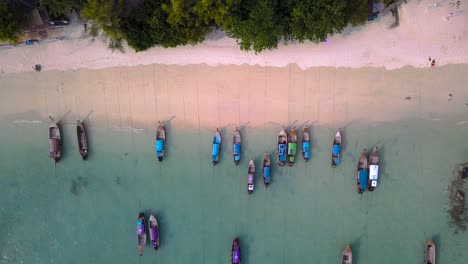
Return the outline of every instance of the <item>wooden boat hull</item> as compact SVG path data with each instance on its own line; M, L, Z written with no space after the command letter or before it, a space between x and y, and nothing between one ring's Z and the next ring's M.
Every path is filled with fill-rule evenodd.
M286 164L287 160L287 135L285 131L283 130L279 133L278 137L277 146L278 158L278 162L279 166L283 166Z
M362 193L366 190L367 186L369 172L368 167L368 161L366 151L366 149L364 149L360 157L357 170L357 187L358 193Z
M269 186L271 179L271 164L270 157L268 152L266 152L264 156L263 165L263 176L264 184L267 188Z
M142 255L145 247L147 238L146 233L146 229L145 217L143 213L140 213L137 222L137 239L140 256Z
M165 155L166 141L166 133L164 125L161 123L160 123L157 129L156 134L156 140L155 144L156 152L156 156L158 160L159 161L163 161Z
M218 129L217 130L214 136L212 150L212 161L214 167L217 163L218 163L220 155L221 145L221 135Z
M294 127L288 137L288 150L287 148L288 154L288 160L289 166L293 166L295 162L295 158L297 153L297 143L298 139L296 131Z
M369 172L368 189L369 191L373 191L377 186L378 185L379 167L379 159L378 148L376 147L375 146L369 158Z
M234 132L233 139L233 157L235 165L238 165L240 161L241 157L241 137L240 132L236 127L236 131Z
M158 223L156 219L153 214L151 214L149 220L148 226L150 239L153 249L158 250L160 241L159 240L159 230Z
M247 189L249 194L250 194L254 191L255 175L255 165L253 160L250 160L248 167L248 180Z
M341 264L352 264L352 251L350 246L348 245L345 249L342 254L342 257Z
M88 144L86 131L83 123L79 120L77 122L77 136L78 144L80 155L81 155L83 160L86 160L88 156Z
M234 238L231 249L231 263L234 264L241 264L241 252L240 248L239 239L238 238Z
M306 126L305 126L303 131L302 144L302 152L305 162L308 162L310 158L310 141L309 128Z
M53 121L52 121L49 127L49 154L50 158L57 162L60 160L61 156L61 149L62 145L60 129L57 124Z
M436 264L436 249L435 244L433 240L429 240L426 245L425 250L425 255L424 264Z
M340 162L341 151L342 143L342 139L341 130L339 129L334 138L332 146L332 151L331 164L334 169Z

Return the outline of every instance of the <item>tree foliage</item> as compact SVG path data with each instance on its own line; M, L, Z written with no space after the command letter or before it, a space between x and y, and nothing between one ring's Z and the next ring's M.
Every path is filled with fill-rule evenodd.
M277 15L279 6L278 2L283 0L251 0L246 2L241 8L239 13L233 18L232 27L228 29L228 35L236 39L242 50L250 50L252 49L257 52L267 49L271 49L276 48L280 40L284 37L286 31L285 26L280 16Z
M122 41L123 43L123 37L120 26L120 21L123 14L123 4L122 0L88 0L84 6L81 14L82 18L91 23L90 31L90 35L94 37L98 36L101 33L109 39L109 48L113 50L116 49L123 51Z
M0 41L4 41L12 43L15 43L19 41L21 35L22 23L24 21L25 17L24 13L18 8L14 6L12 2L4 0L0 0Z
M84 1L80 0L40 0L40 6L45 8L49 13L50 15L55 16L67 15L68 14L76 7L80 5Z

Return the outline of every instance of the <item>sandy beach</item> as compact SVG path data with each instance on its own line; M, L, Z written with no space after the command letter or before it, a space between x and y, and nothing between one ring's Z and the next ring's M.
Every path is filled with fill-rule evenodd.
M44 70L71 70L83 68L99 69L108 67L159 64L181 65L206 64L213 66L224 65L253 65L283 67L293 63L304 69L321 66L330 67L348 67L352 68L371 67L393 69L409 66L420 68L430 67L428 57L434 58L439 66L449 64L468 63L468 16L466 12L466 2L462 1L460 9L453 8L447 1L424 0L420 1L413 0L399 8L400 16L400 25L393 29L388 28L395 21L390 13L361 27L345 29L343 33L332 36L324 43L316 44L307 42L302 44L296 43L287 43L287 45L280 45L278 49L257 54L241 51L233 39L226 37L223 32L215 32L209 36L205 42L195 46L187 46L170 49L156 47L144 52L136 53L127 48L125 53L108 51L105 43L98 39L93 42L83 38L83 25L75 21L72 25L65 28L66 36L61 40L51 40L31 46L7 47L0 48L0 73L31 71L34 64L42 64ZM438 8L429 8L434 2L442 2ZM446 20L450 13L454 14Z
M251 66L225 66L213 67L205 65L191 66L148 65L148 66L110 68L101 70L51 71L36 73L5 74L0 80L1 93L0 108L2 115L10 122L21 120L37 120L46 122L48 114L73 124L75 119L82 119L87 116L96 122L104 122L110 127L152 130L159 120L170 120L173 125L183 128L198 127L210 128L246 125L253 127L263 127L271 123L287 126L293 124L307 122L322 126L341 127L352 122L359 122L376 125L380 123L409 119L426 119L436 122L441 120L464 124L468 111L468 93L465 85L468 81L468 65L454 65L425 69L405 68L391 71L371 68L355 69L315 68L304 71L293 64L283 68ZM447 94L452 94L453 98L449 102ZM412 100L404 100L409 96Z

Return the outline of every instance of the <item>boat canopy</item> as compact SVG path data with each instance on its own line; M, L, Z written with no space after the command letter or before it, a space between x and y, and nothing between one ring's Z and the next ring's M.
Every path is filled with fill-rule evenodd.
M263 173L265 177L270 177L271 173L271 168L269 167L264 167L263 169Z
M278 153L280 161L285 162L286 160L286 153L287 145L285 144L278 144Z
M369 168L369 179L372 180L378 180L378 172L379 166L377 165L370 165Z
M137 233L138 235L142 235L145 234L145 227L143 222L141 221L143 220L138 220L137 223Z
M156 151L159 152L163 151L164 149L164 140L156 140Z
M297 143L288 143L288 155L296 155L297 149Z
M218 144L213 144L212 152L212 156L213 160L217 160L217 155L218 157L220 145Z
M248 183L250 184L254 182L254 174L249 174L248 177Z
M368 171L364 170L359 170L358 175L359 173L359 182L361 186L361 190L364 191L366 190L367 183L368 177Z
M235 247L232 253L232 263L235 264L240 264L240 252L238 247Z
M213 140L213 144L220 144L221 138L217 136L215 136Z
M333 147L332 154L337 155L339 155L341 151L341 145L339 144L335 144Z
M234 144L233 147L233 155L240 155L241 151L241 145L239 144Z
M302 148L304 155L305 158L309 158L310 154L310 143L308 142L303 142L302 147Z

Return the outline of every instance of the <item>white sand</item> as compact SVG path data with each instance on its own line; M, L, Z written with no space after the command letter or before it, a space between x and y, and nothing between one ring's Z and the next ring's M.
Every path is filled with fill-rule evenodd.
M394 20L391 13L363 27L345 30L344 34L331 37L328 42L317 45L312 43L282 45L276 50L263 52L257 56L252 52L242 52L233 39L223 36L222 32L212 34L208 40L197 46L178 47L173 49L155 48L145 52L137 53L128 48L126 53L114 52L109 51L104 43L98 40L94 42L80 38L82 25L69 26L68 31L74 31L72 39L45 42L34 46L25 46L10 48L0 48L0 73L31 71L34 64L42 64L45 70L67 70L85 68L93 69L120 66L146 65L155 63L164 64L186 65L190 64L227 65L231 64L238 65L242 64L280 67L293 63L304 69L317 66L348 67L358 68L366 66L393 69L406 66L429 67L428 56L434 57L439 65L468 62L468 14L463 10L468 7L468 1L464 0L458 11L449 5L449 0L413 0L400 8L400 26L394 29L388 29ZM428 8L432 3L443 2L440 8ZM444 19L451 12L460 12L448 20Z

